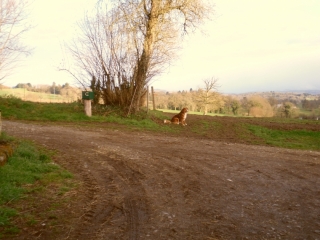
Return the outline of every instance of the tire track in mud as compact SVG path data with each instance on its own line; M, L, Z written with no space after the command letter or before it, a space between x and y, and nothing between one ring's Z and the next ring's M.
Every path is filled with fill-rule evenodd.
M183 154L178 153L170 156L164 152L160 150L161 146L160 142L155 143L151 141L148 143L144 141L141 142L129 143L122 141L122 145L131 146L126 150L139 156L133 161L126 160L123 167L121 164L114 165L116 161L110 162L120 171L119 175L125 180L126 184L133 183L129 188L133 190L135 181L131 181L132 172L124 169L128 166L138 172L139 177L145 190L147 198L148 205L152 210L148 223L140 233L144 238L155 239L175 239L180 235L180 239L190 239L186 232L194 230L194 235L199 235L199 237L194 239L204 239L201 236L201 227L193 222L193 214L188 213L188 205L196 205L197 201L203 203L203 193L200 179L201 178L202 171L191 164L189 159ZM142 202L140 198L136 203ZM196 206L194 211L199 210ZM156 150L158 145L160 148ZM208 217L212 216L209 213ZM129 156L130 154L124 154Z
M120 190L119 195L120 193L121 202L117 204L122 206L122 211L125 216L127 225L125 229L127 233L125 239L135 240L140 238L140 229L143 223L147 222L148 218L148 213L147 198L145 192L145 190L140 182L145 178L143 174L133 162L124 158L124 157L117 154L112 154L110 158L110 155L106 160L109 165L114 169L113 178L113 183L119 185L116 187Z
M139 180L143 178L141 172L135 170L130 164L126 164L126 159L122 156L118 155L111 147L106 151L96 150L94 146L92 156L84 160L88 161L90 159L89 164L85 163L85 167L88 171L82 174L86 186L88 190L88 203L83 216L79 219L79 223L68 237L70 239L114 239L118 238L134 240L139 239L140 232L140 228L147 219L147 207L144 195L144 190ZM94 179L94 184L89 179ZM97 145L93 139L93 145ZM105 226L112 226L112 229L109 228ZM96 191L89 190L94 188Z

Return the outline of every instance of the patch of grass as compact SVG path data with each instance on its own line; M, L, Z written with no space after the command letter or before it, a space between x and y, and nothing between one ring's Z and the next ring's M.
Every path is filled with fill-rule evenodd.
M4 236L7 234L15 234L19 232L19 228L12 223L15 216L19 215L19 218L24 219L28 225L34 225L35 223L34 216L26 214L21 214L18 209L15 209L15 204L19 203L19 201L25 201L35 193L45 191L47 186L52 183L56 184L60 183L61 195L67 192L75 186L63 184L64 181L73 177L72 174L62 169L51 161L50 153L42 149L27 141L16 142L17 147L16 147L13 155L8 160L7 164L1 167L0 168L0 232L3 232ZM5 138L9 138L5 134ZM0 141L3 137L1 135Z
M11 218L17 215L17 211L14 209L8 207L2 206L4 207L0 207L0 226L5 226L10 224L10 218Z
M15 141L14 140L14 138L8 135L4 132L2 131L0 135L0 141L6 143Z
M255 137L250 130L246 128L245 124L241 123L238 123L233 126L232 127L233 132L234 132L237 139L241 140L241 142L244 142L250 144L257 144L259 143Z
M257 120L261 121L273 123L290 124L310 124L319 125L320 128L320 121L308 120L308 119L290 118L279 118L275 117L273 118L260 118Z
M306 149L315 150L320 150L320 131L294 130L275 130L264 127L253 125L247 125L247 128L255 135L259 137L264 140L266 144L279 147L297 149L301 149L308 150Z
M191 131L198 134L203 135L207 133L208 131L212 131L217 132L221 131L223 127L221 123L214 121L199 121L197 124L192 127Z
M53 121L76 121L90 119L83 112L83 108L81 108L80 104L75 102L67 104L68 103L38 103L22 101L21 99L12 96L4 98L0 96L0 108L2 112L2 117L6 119L19 120L30 120Z
M27 214L25 218L26 218L26 221L29 226L33 226L37 224L38 222L33 215Z

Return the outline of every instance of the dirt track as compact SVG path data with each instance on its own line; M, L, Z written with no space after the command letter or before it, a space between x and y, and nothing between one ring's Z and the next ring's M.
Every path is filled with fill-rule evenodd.
M122 131L110 128L81 129L59 126L52 126L3 121L3 130L11 135L33 140L47 147L58 151L55 161L75 174L84 184L74 197L77 201L65 211L68 225L56 227L53 231L42 227L37 239L204 239L320 239L320 152L288 150L261 146L253 146L188 137L168 136L157 134ZM25 231L18 239L35 239L34 236Z

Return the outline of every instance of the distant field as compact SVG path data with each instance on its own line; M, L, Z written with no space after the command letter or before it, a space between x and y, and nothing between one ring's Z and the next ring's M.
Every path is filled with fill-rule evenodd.
M179 110L160 109L156 109L159 111L170 113L178 113L181 111ZM207 116L229 116L233 117L234 115L223 114L213 113L207 113ZM188 114L201 115L203 115L203 112L199 112L189 111ZM239 117L238 115L237 117Z
M57 94L52 94L33 92L26 90L28 89L19 88L15 88L13 89L0 89L0 96L4 96L11 95L21 99L25 101L39 102L58 103L69 102L73 102L80 98L81 98L81 91L76 89L75 88L69 96L65 96Z

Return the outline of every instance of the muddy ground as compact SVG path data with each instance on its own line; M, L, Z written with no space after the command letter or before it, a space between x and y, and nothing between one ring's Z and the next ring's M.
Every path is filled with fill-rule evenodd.
M247 145L237 141L232 132L221 136L217 133L198 137L186 129L183 134L175 135L124 130L109 124L98 124L94 127L83 127L3 121L3 130L11 135L32 140L50 149L58 151L53 160L75 174L75 179L81 183L76 190L68 193L70 198L64 209L58 209L54 218L23 229L16 239L186 239L320 239L320 152L291 150L264 146ZM29 211L43 211L49 199L42 199L38 208ZM237 120L225 117L221 122L226 126ZM188 125L193 124L189 117Z

